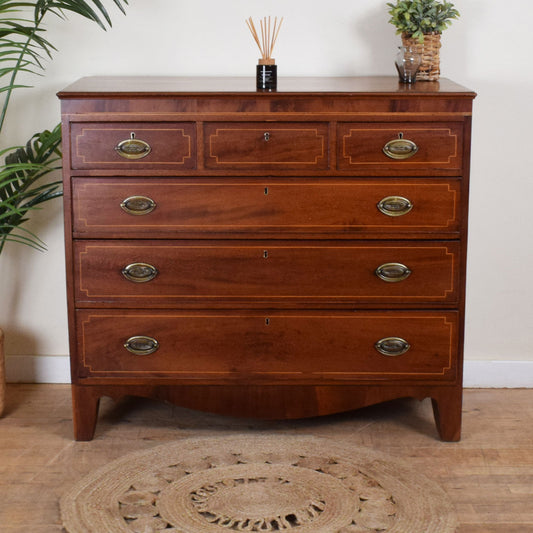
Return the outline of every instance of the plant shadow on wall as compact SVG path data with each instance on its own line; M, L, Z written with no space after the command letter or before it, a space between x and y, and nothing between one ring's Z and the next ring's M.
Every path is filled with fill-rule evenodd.
M360 60L361 62L360 66L364 73L376 75L388 75L393 74L394 67L393 63L397 48L397 40L393 33L389 31L389 26L386 12L381 2L367 10L364 17L355 18L353 30L355 34L361 37L365 50ZM355 75L362 75L359 71Z
M51 15L66 19L67 13L75 13L98 24L104 30L111 25L111 19L101 0L46 0L24 1L0 0L0 156L4 160L0 165L0 256L6 243L11 242L26 244L38 250L45 250L45 246L41 239L23 226L33 210L39 208L41 204L62 195L61 182L47 180L53 172L61 168L61 130L59 124L52 129L33 134L24 146L4 147L1 135L13 91L29 87L19 84L17 80L20 74L40 74L56 49L46 37L45 22ZM114 4L124 13L129 0L113 0Z

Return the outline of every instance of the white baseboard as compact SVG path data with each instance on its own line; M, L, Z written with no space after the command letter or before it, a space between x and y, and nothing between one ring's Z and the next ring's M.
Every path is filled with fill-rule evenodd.
M464 386L468 388L533 388L533 361L500 361L466 360L464 366Z
M495 361L467 360L464 366L464 387L469 388L533 388L533 361ZM17 383L70 383L70 371L69 358L65 356L6 356L6 378L8 382Z
M6 381L9 383L70 383L70 364L68 356L6 356Z

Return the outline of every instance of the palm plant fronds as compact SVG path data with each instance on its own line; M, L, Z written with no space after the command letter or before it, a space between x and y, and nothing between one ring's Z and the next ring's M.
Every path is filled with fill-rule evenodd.
M38 0L35 4L35 20L41 19L48 11L64 19L64 12L71 12L76 13L84 17L97 23L102 29L106 29L106 22L110 27L112 24L111 19L106 9L100 0L94 0L90 1L82 0ZM125 14L124 5L128 5L128 0L113 0L116 6Z
M28 86L15 83L19 73L23 72L37 74L43 70L43 57L51 58L55 48L44 36L46 30L42 26L45 17L50 14L63 18L70 12L81 16L96 23L103 29L111 25L111 18L101 0L37 0L30 2L7 0L0 0L0 60L2 64L0 71L0 79L7 77L4 85L0 87L0 93L3 93L4 99L0 112L0 131L2 130L11 96L14 89ZM114 4L124 13L129 0L113 0Z
M74 13L94 22L104 29L111 26L111 18L101 0L36 0L30 1L0 0L0 99L0 132L2 131L13 90L30 87L16 82L20 73L35 75L43 74L46 59L51 59L56 47L45 37L46 31L43 22L48 14L66 19L68 13ZM0 165L0 254L8 241L22 243L43 251L46 246L34 233L21 226L26 222L31 211L39 208L42 203L62 195L61 181L48 182L44 179L50 173L61 168L61 130L59 126L52 130L34 134L25 146L0 150L0 157L5 156L5 164ZM113 0L114 5L124 14L129 0Z
M62 195L60 180L49 183L43 183L42 179L50 173L61 168L61 130L59 125L52 130L34 134L25 146L13 148L5 159L6 163L0 171L0 254L6 242L11 241L27 244L39 250L45 250L45 244L35 235L26 229L19 227L26 222L31 211L39 208L39 204ZM5 149L2 154L10 151Z

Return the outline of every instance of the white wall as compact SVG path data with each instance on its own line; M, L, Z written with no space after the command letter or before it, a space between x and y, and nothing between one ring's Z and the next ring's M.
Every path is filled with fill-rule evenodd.
M132 0L124 18L110 0L105 2L113 16L114 28L106 33L93 24L71 15L69 21L49 20L49 36L58 49L43 78L31 78L36 88L19 91L12 105L1 147L23 142L34 132L59 122L59 104L54 93L81 76L104 74L167 75L254 75L258 54L244 21L249 16L277 15L286 17L275 49L279 76L312 75L329 76L395 74L393 60L399 40L389 23L384 1L368 0L271 0L195 1L187 0ZM533 384L533 303L532 277L533 261L531 203L533 196L533 173L531 169L533 113L533 70L531 66L531 30L527 26L533 15L533 3L528 0L506 0L504 24L501 2L494 0L454 0L462 16L443 36L441 74L479 93L474 106L466 345L464 354L472 369L471 381L483 382L484 362L516 362L486 379L489 385L506 384L504 373L513 366L523 381L517 384ZM12 357L7 369L11 379L38 379L43 375L30 367L49 360L42 356L63 356L68 353L61 207L59 201L48 205L31 221L50 248L46 254L11 245L0 258L0 322L6 334L6 351L9 356L38 355L42 359ZM63 380L63 373L48 364L47 381Z

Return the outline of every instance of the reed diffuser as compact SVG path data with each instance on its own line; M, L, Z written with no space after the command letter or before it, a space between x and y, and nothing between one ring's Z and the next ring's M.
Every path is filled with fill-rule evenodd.
M277 85L277 67L275 60L272 56L273 49L277 39L283 21L283 17L278 21L276 16L273 23L270 16L260 20L260 36L257 31L252 18L247 19L246 23L261 53L261 57L256 68L256 86L258 90L262 90L271 91L276 89Z

